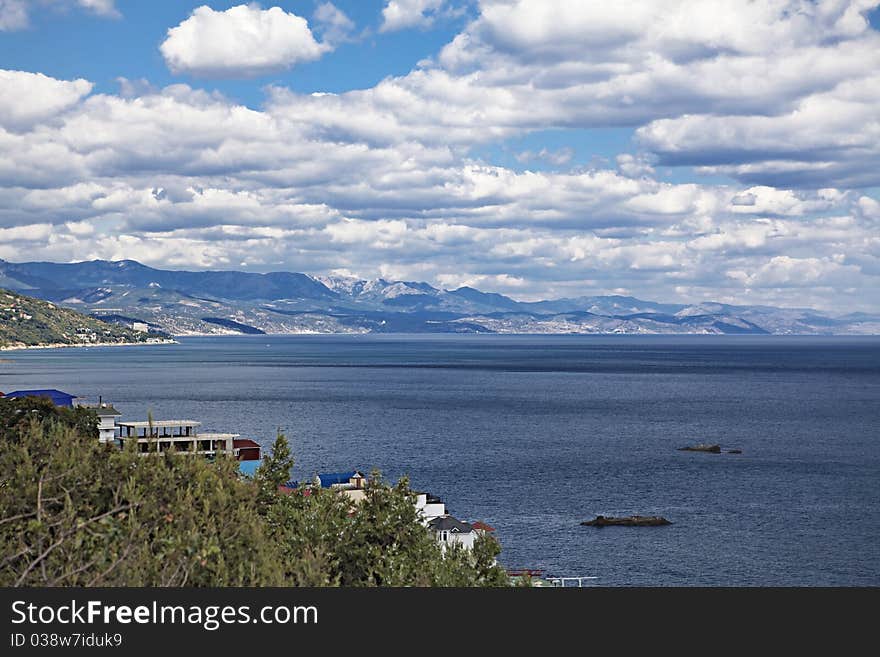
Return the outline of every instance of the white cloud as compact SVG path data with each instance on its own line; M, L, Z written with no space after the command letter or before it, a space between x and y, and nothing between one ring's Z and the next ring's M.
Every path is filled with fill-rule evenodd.
M22 29L28 25L28 14L27 7L24 0L0 0L0 31L10 31Z
M174 73L184 73L202 77L252 77L288 68L298 63L311 61L319 58L331 48L316 41L305 19L278 7L263 10L256 4L235 6L225 11L216 11L205 5L194 10L190 17L177 26L168 30L168 36L159 48L168 66Z
M574 150L568 146L555 150L543 148L536 152L527 150L514 155L515 159L521 163L525 163L538 160L546 162L555 166L560 166L568 164L572 159L574 155Z
M380 28L380 32L390 32L408 28L429 26L434 20L437 14L446 4L446 0L387 0L382 12L383 21Z
M38 122L48 120L62 111L75 105L79 100L90 93L92 89L92 83L82 79L70 81L58 80L41 74L18 71L0 70L0 126L14 130L26 129Z
M727 275L731 278L741 282L750 287L810 287L819 284L834 286L846 286L857 284L861 272L858 266L844 264L845 258L841 253L835 256L820 258L795 258L784 255L774 256L754 271L730 270Z
M115 6L115 0L0 0L0 31L11 31L23 29L29 26L30 12L35 9L39 10L56 8L62 10L75 6L85 9L100 16L111 18L117 18L122 16Z
M317 24L321 27L323 34L323 40L325 44L331 44L335 46L346 41L352 40L352 33L355 28L354 22L343 12L330 2L325 2L317 6L314 14L314 18Z
M616 161L619 171L624 175L628 177L636 178L655 175L655 171L651 164L653 158L645 154L639 154L635 155L624 153L616 156Z
M78 5L84 8L88 9L101 16L114 17L118 17L121 16L115 6L115 0L76 0Z
M819 186L832 184L847 187L880 185L880 76L872 73L859 80L843 81L831 91L808 95L790 110L776 115L754 116L692 115L655 121L638 130L637 135L644 147L659 155L661 163L703 165L707 173L731 175L753 184Z

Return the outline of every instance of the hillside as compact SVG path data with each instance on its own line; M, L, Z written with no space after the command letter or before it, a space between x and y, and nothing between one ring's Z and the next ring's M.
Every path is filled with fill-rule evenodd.
M155 336L110 324L58 306L50 302L22 295L0 288L0 348L51 345L126 344L142 343L157 340Z

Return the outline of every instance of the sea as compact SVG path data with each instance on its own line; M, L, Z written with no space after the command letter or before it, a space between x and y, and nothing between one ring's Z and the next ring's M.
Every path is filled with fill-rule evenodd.
M112 402L127 420L190 419L202 421L202 429L239 433L269 447L279 430L289 437L296 460L292 477L309 480L318 472L378 471L390 481L407 475L413 488L439 495L456 518L491 524L503 548L498 561L508 568L540 569L548 576L591 577L584 582L604 586L880 586L880 337L371 335L258 336L187 337L172 345L36 350L0 353L0 390L56 388L96 401ZM662 515L673 523L662 527L590 527L579 524L598 515ZM685 452L677 447L712 442L742 454Z

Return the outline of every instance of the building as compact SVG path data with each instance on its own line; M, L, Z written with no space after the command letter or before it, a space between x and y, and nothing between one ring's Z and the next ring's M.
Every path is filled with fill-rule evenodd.
M366 479L363 474L357 471L337 473L324 473L316 475L318 485L323 488L344 489L363 489L365 485Z
M366 479L363 474L358 471L350 471L352 472L334 473L325 473L316 475L316 479L319 486L323 488L329 488L345 495L354 502L359 502L363 500L366 493L365 489Z
M200 454L212 458L218 454L235 455L234 441L240 438L239 434L223 433L199 433L198 428L202 423L191 420L159 420L157 421L119 422L115 423L120 431L119 440L121 445L132 440L136 441L141 453L173 451Z
M234 454L239 461L259 461L261 458L261 450L260 445L251 439L241 438L237 438L233 440L233 446Z
M423 523L426 525L433 519L446 515L446 510L445 505L440 498L435 495L424 492L415 492L415 505L417 510L422 518Z
M55 406L72 408L74 400L78 397L55 389L38 389L36 390L19 390L6 393L5 398L10 399L30 397L45 397L50 399Z
M446 515L435 518L428 522L428 529L434 532L436 540L441 546L444 549L454 545L458 545L469 550L473 548L477 533L471 524L459 520L453 516L446 514Z
M130 328L135 331L140 332L149 332L149 325L144 322L135 321L131 324Z
M99 431L99 441L103 443L113 443L116 439L117 418L123 415L111 405L100 402L97 406L92 406L82 405L93 410L98 414L99 421L98 427Z

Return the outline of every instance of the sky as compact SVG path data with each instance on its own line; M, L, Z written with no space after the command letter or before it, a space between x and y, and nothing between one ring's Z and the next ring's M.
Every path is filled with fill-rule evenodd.
M880 309L880 0L633 0L621 3L574 0L300 0L272 3L105 0L0 0L0 257L9 261L132 259L160 268L299 272L428 282L448 290L467 285L525 300L615 293L680 303L717 302L818 308L836 314Z

